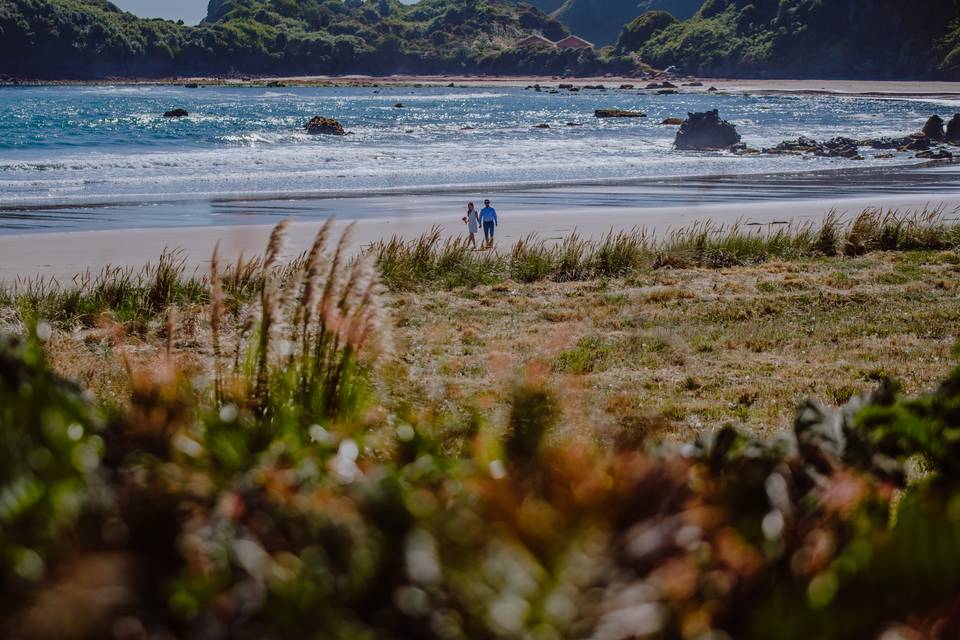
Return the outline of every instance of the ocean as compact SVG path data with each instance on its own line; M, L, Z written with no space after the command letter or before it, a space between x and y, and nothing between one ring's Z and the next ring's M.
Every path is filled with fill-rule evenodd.
M951 115L960 101L807 95L730 95L695 93L660 95L623 90L548 93L516 88L400 88L186 88L174 86L88 85L0 88L0 230L10 232L201 224L261 220L275 203L297 218L321 213L323 208L309 203L326 199L444 192L482 195L557 186L640 185L634 192L662 206L664 185L717 181L719 177L735 178L773 197L792 176L834 171L867 176L882 190L884 170L918 163L909 153L883 159L867 148L862 161L806 156L738 156L725 152L682 152L671 150L676 127L660 125L663 119L714 108L736 125L747 145L760 148L802 135L822 140L841 135L857 138L904 135L918 129L931 114ZM314 114L337 118L351 134L343 137L308 135L302 126ZM649 117L640 119L596 119L592 113L599 108L643 110ZM162 112L178 107L188 110L189 118L167 119ZM683 198L668 198L668 204L683 205ZM959 190L951 172L947 187Z

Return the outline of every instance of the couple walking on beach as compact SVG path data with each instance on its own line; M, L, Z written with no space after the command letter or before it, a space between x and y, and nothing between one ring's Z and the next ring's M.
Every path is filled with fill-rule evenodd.
M476 236L481 225L484 233L484 243L483 248L492 248L495 234L495 230L498 225L498 218L496 210L492 207L489 199L484 200L484 208L478 212L473 202L468 203L466 216L462 220L467 224L469 237L467 242L477 251Z

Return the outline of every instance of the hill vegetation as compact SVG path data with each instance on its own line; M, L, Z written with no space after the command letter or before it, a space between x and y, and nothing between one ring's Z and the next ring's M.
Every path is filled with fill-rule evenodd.
M646 11L665 11L682 20L691 17L700 7L703 0L565 0L559 3L555 0L535 0L530 3L550 13L574 33L600 46L606 46L614 43L624 26Z
M960 74L960 13L957 0L931 0L920 3L900 3L883 0L837 0L833 1L787 0L707 0L692 19L649 32L649 23L634 23L628 27L623 40L647 62L656 67L679 66L687 73L701 75L778 77L958 78Z
M44 78L93 78L106 76L149 77L210 74L383 73L591 73L629 69L631 61L599 59L591 52L580 52L513 48L517 39L534 32L558 39L568 33L560 23L536 7L483 0L424 0L412 6L393 0L357 1L325 0L211 0L207 17L198 27L156 19L142 19L103 0L0 0L0 74Z

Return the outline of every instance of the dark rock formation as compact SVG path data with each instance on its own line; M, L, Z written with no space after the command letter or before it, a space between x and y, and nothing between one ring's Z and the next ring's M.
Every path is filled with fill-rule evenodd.
M947 124L945 137L946 141L952 144L960 144L960 114L955 114Z
M914 136L909 138L909 142L898 149L901 151L926 151L930 149L931 143L930 139L924 136Z
M863 159L858 150L860 142L844 137L837 137L829 141L821 142L802 136L795 140L782 142L775 147L768 149L764 149L764 153L777 154L811 154L822 157L839 157L858 160Z
M198 83L188 83L184 84L184 88L195 89L199 87Z
M639 118L646 117L645 113L637 111L631 111L615 109L597 109L594 114L596 118Z
M741 138L733 124L719 118L718 109L700 113L689 113L688 118L682 125L676 136L675 147L681 150L704 150L728 148L740 142Z
M934 150L921 151L915 155L916 158L937 160L942 159L949 159L953 157L952 153L943 148L939 148Z
M869 146L874 149L883 150L900 149L913 142L914 138L908 136L896 138L884 137L861 141L861 146Z
M683 124L683 119L679 118L667 118L660 122L661 125L675 126L679 126Z
M341 136L347 134L340 123L336 119L316 116L309 120L305 127L306 133L317 135L336 135Z
M184 109L181 108L177 108L172 110L166 111L163 115L163 117L168 118L177 118L186 117L190 114Z
M933 115L926 122L922 130L923 135L933 141L942 141L945 139L944 124L944 120L937 115Z

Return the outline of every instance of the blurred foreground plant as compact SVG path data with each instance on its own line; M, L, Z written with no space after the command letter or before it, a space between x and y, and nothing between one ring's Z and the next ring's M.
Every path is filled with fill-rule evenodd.
M130 368L130 402L102 423L92 405L45 367L39 343L15 343L0 352L0 420L3 456L0 531L5 598L0 630L11 637L364 638L864 638L895 628L946 639L956 630L960 583L959 368L934 394L903 399L891 383L836 410L811 401L801 404L793 432L764 442L729 426L678 451L656 450L639 441L608 449L566 431L555 395L534 372L507 389L511 409L503 426L477 414L457 431L474 441L451 455L435 413L385 398L389 368L374 367L386 338L379 322L377 276L367 263L344 260L345 239L327 251L329 226L320 231L310 253L291 267L281 266L282 226L248 280L257 300L235 344L220 334L227 276L214 258L209 279L214 350L213 385L184 372L170 353L146 370ZM113 564L113 571L89 571L95 558Z

